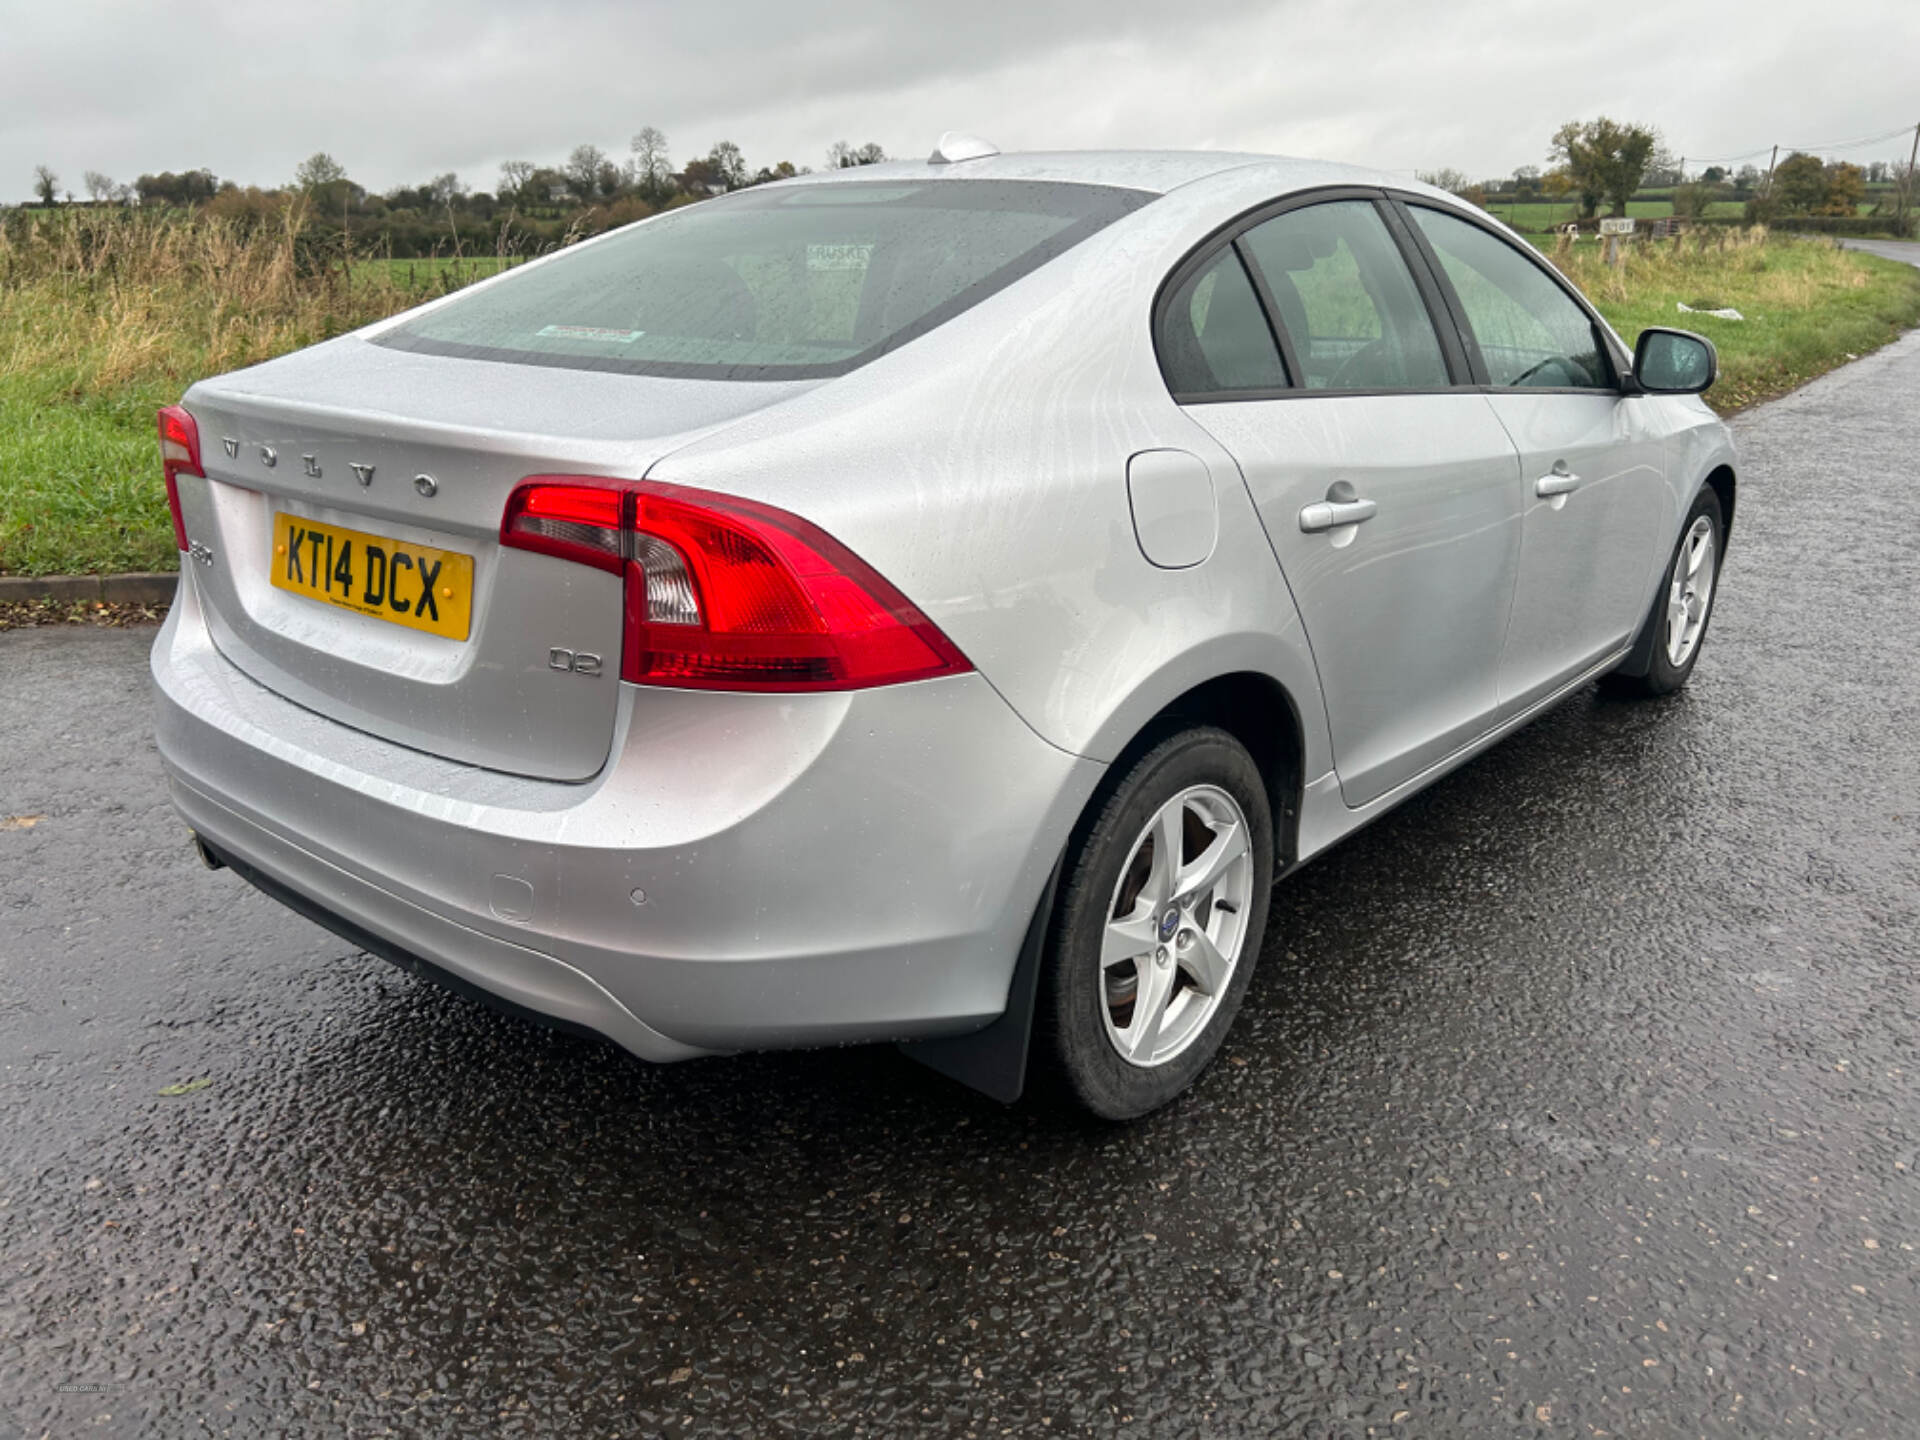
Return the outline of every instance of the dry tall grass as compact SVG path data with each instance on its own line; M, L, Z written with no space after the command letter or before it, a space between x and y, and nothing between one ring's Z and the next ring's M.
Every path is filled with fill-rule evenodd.
M1852 291L1868 285L1869 269L1827 240L1784 240L1758 225L1750 227L1703 227L1665 238L1637 237L1621 244L1619 265L1606 264L1603 244L1588 242L1577 245L1562 234L1553 254L1554 263L1600 305L1625 305L1649 293L1705 286L1740 292L1741 303L1795 311L1810 308L1830 290ZM1703 293L1700 298L1717 302L1709 308L1721 308L1716 296Z
M68 209L47 215L21 211L0 229L0 378L30 375L75 399L133 388L176 391L194 379L260 361L379 319L422 299L381 271L355 271L338 249L328 255L309 243L304 208L295 205L272 226L250 225L203 215L184 218L135 212Z

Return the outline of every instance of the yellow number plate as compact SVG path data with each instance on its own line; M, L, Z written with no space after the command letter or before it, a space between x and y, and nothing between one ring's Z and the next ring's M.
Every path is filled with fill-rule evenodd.
M467 640L470 629L474 563L471 556L326 524L287 513L276 514L270 581L275 587L389 622L457 640Z

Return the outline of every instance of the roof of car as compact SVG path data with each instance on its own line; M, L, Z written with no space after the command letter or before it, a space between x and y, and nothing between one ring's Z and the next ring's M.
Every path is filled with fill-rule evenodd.
M959 179L1034 180L1117 186L1160 194L1225 171L1253 167L1265 167L1276 191L1337 183L1415 187L1403 176L1327 161L1229 151L1091 150L1005 153L949 163L931 163L925 160L902 160L808 175L786 184L811 184L863 180L930 180Z

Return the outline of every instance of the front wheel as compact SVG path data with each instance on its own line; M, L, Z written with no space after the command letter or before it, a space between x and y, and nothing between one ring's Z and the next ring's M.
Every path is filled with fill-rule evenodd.
M1148 751L1114 784L1070 851L1041 985L1036 1059L1067 1098L1104 1119L1131 1119L1157 1108L1185 1090L1211 1061L1246 991L1264 932L1273 872L1273 825L1263 778L1244 746L1222 729L1199 727L1170 736Z
M1704 487L1694 501L1661 588L1644 623L1652 632L1649 665L1644 676L1606 676L1605 685L1610 692L1633 697L1651 697L1672 693L1686 684L1704 642L1714 600L1723 545L1724 521L1716 492Z

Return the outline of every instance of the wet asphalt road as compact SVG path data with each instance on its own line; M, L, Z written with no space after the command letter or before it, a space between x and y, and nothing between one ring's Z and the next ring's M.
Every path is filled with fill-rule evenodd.
M1920 242L1891 240L1861 240L1849 239L1842 242L1845 248L1858 250L1910 264L1920 266Z
M605 1047L531 1028L419 985L193 861L164 799L145 714L147 632L26 631L0 638L0 1434L576 1435L1910 1435L1920 1423L1920 975L1920 518L1920 334L1739 422L1743 488L1715 623L1691 689L1664 704L1613 704L1590 690L1281 886L1254 987L1221 1061L1187 1100L1131 1129L1100 1129L976 1099L886 1050L642 1066Z

